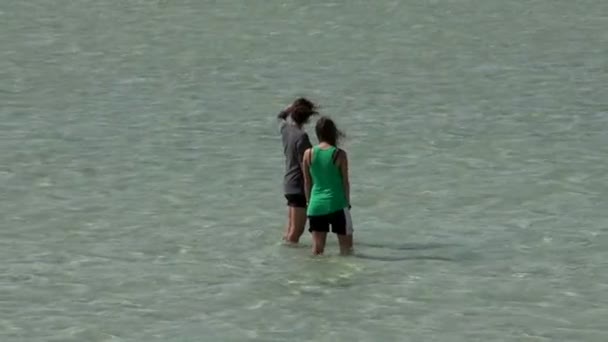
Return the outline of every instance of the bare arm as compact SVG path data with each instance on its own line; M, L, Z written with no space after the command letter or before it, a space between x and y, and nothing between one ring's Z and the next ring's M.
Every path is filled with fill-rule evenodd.
M289 112L288 112L284 110L280 112L277 116L278 119L282 120L286 120L288 115L289 115Z
M277 115L277 118L281 120L286 120L287 118L290 114L293 108L293 105L289 105L284 109Z
M302 165L302 169L304 177L304 187L307 204L310 200L310 196L312 187L312 181L310 173L310 163L312 150L313 149L309 148L304 153Z
M283 110L277 115L277 119L279 124L279 130L282 134L282 132L287 123L287 120L290 114L291 106L290 106L288 107L287 107Z
M349 208L351 204L350 197L350 184L349 179L348 158L346 153L344 150L340 150L339 156L338 158L338 162L342 177L345 196L349 206Z

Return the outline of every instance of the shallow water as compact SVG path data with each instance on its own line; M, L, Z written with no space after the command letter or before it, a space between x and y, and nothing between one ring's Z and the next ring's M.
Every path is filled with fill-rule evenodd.
M53 2L4 0L0 10L0 341L19 341L606 341L608 314L608 215L606 175L608 148L608 57L608 2L597 0L473 1L256 1L65 1ZM347 133L352 176L357 257L339 257L333 236L326 256L312 259L308 234L299 249L280 245L286 211L281 192L282 156L274 115L298 94L312 97Z

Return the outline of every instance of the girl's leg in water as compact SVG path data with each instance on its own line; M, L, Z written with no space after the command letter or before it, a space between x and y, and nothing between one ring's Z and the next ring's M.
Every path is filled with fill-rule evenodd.
M348 255L352 254L353 246L353 228L352 221L349 209L346 208L342 210L335 213L332 218L332 224L333 232L336 233L338 239L340 250L340 255Z
M290 221L291 225L287 237L287 241L294 244L297 244L305 229L307 219L306 212L306 208L296 207L290 207Z
M286 224L285 231L282 238L283 241L287 241L288 236L290 231L291 223L291 207L288 207L288 212L287 219L288 219Z
M346 235L341 235L337 234L340 250L340 254L343 255L348 255L352 254L353 250L353 236L352 234Z
M288 224L282 240L290 243L297 244L305 228L307 218L306 213L306 198L301 194L286 194L285 196L287 200L288 210Z
M313 231L312 234L312 240L313 242L312 247L312 251L313 255L319 255L323 254L326 241L327 233L325 232Z

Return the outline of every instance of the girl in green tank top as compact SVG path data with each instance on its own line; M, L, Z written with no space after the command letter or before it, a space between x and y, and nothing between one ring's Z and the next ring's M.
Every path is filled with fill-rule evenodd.
M316 124L316 132L319 144L307 150L304 155L303 162L303 168L305 187L305 192L308 203L307 208L310 230L313 236L313 254L317 255L323 253L330 226L332 231L338 235L341 254L350 254L353 246L352 233L352 221L350 215L350 189L348 173L348 159L345 151L337 147L338 139L343 136L331 119L326 117L321 117Z
M337 164L339 150L334 146L328 145L321 147L321 144L313 147L311 154L309 169L312 182L312 187L307 208L307 216L320 216L329 214L348 207L348 201L346 198L343 179L340 167Z

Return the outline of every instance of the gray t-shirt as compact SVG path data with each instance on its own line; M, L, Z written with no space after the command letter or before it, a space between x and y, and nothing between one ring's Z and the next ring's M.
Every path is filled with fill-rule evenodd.
M285 121L281 121L280 128L284 150L285 160L284 193L287 194L304 194L304 185L303 174L301 168L301 164L304 152L309 148L312 147L307 133L289 120Z

